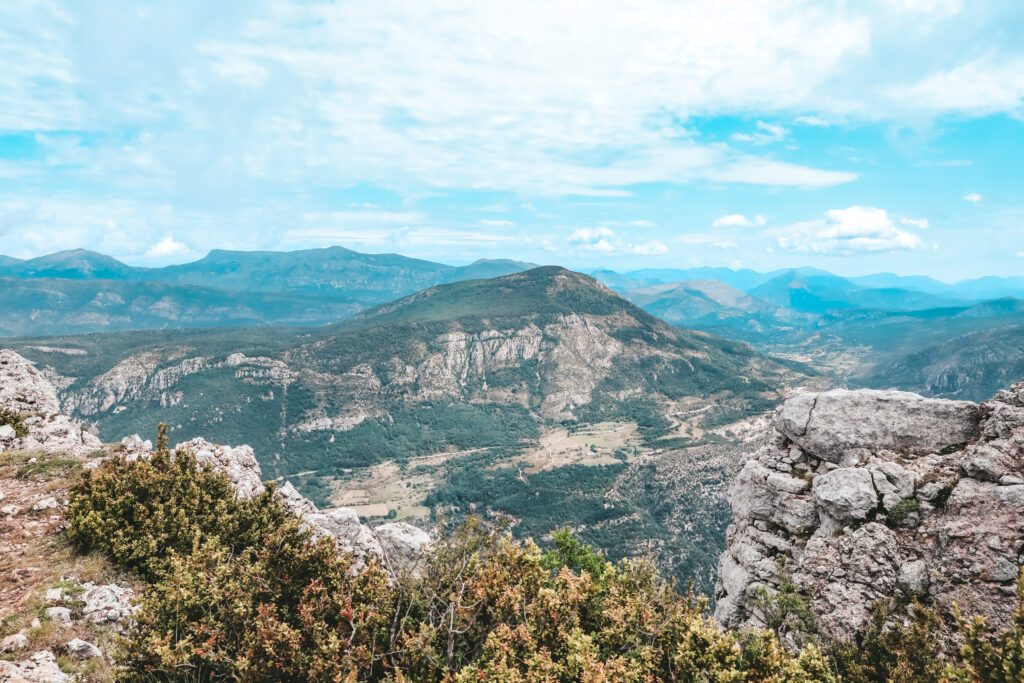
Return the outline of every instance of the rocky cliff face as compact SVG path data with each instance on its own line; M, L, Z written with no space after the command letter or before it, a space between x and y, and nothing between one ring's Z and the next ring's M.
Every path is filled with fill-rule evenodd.
M89 454L102 446L97 437L62 413L54 387L31 363L13 351L0 348L0 409L20 424L0 424L0 452L16 450L24 451L65 452L80 456Z
M322 511L311 501L304 497L288 482L276 490L285 507L301 519L316 537L330 538L336 543L340 552L351 553L359 570L370 559L381 561L392 574L417 573L421 560L431 544L431 538L426 532L410 524L402 522L388 523L372 528L361 523L356 512L348 508L336 508ZM260 467L250 447L245 445L234 447L216 445L199 438L175 446L174 451L188 452L200 463L227 474L240 497L254 497L265 490ZM135 435L124 439L125 451L136 457L149 456L148 444Z
M0 425L0 451L38 451L83 456L91 455L103 447L100 440L61 412L55 389L32 363L10 350L0 350L0 410L20 421L28 432L22 436L10 425ZM430 544L430 536L425 532L407 523L385 524L373 529L361 523L355 511L345 508L322 511L296 491L289 483L277 490L287 508L303 519L316 535L333 538L342 552L351 552L360 565L372 557L384 562L392 572L415 571L419 559ZM252 448L246 445L234 447L212 444L200 437L175 445L174 451L187 451L200 463L227 474L241 497L252 497L264 491L262 472ZM117 372L117 392L130 392L146 386L153 386L153 380L163 378L154 386L158 390L166 388L167 373L158 373L147 382L132 368L122 368L123 372ZM242 371L260 369L270 372L280 369L275 361L232 354L222 364ZM122 439L120 453L127 458L148 458L153 445L135 435ZM205 367L205 363L183 362L175 366L186 374L190 368ZM94 459L86 463L85 467L96 466L100 460Z
M108 661L101 647L131 622L136 592L127 584L88 581L86 574L98 571L95 563L68 556L58 538L64 528L69 489L75 480L68 473L97 466L112 450L127 459L148 458L153 446L136 435L123 438L119 449L106 449L98 439L60 411L55 389L30 362L10 350L0 350L0 417L14 424L0 423L0 452L8 452L0 463L0 624L0 681L30 681L61 683L80 679L64 670L69 665L80 668ZM283 502L318 537L332 538L340 551L353 554L356 571L372 558L379 560L393 574L416 574L432 539L426 532L406 523L387 524L374 528L362 524L352 509L319 510L287 483L277 490ZM226 474L241 497L252 497L266 490L260 467L250 446L224 447L196 438L177 445L174 450L189 452L198 461ZM224 363L231 367L273 371L275 365L235 356ZM131 370L120 375L123 389L142 386ZM58 654L65 658L58 666Z
M772 593L786 576L807 594L823 629L836 637L851 637L866 623L876 602L889 598L923 598L951 618L955 603L1004 627L1014 607L1015 586L1024 550L1024 386L1023 382L984 403L931 399L898 391L857 391L797 392L776 412L774 441L751 456L737 476L730 490L733 520L719 565L716 618L726 627L762 626L755 596L762 590Z

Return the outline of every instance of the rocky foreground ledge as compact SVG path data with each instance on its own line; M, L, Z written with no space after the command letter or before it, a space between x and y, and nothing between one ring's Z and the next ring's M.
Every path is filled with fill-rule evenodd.
M985 615L994 625L1007 626L1016 602L1014 597L1024 549L1024 382L982 404L927 398L899 391L833 390L821 393L798 391L776 412L774 441L749 458L729 489L733 518L719 565L716 618L725 627L763 626L756 595L775 592L786 579L805 591L824 631L836 637L849 638L865 625L878 601L894 598L905 604L916 598L927 600L950 620L957 604L967 613Z
M11 617L42 596L46 624L52 627L49 639L59 644L44 650L32 646L31 632L40 630L40 619L33 620L32 627L0 637L0 681L28 681L38 683L60 683L74 679L58 666L58 655L82 662L107 658L97 644L107 631L119 632L132 620L135 594L131 588L114 583L98 585L66 575L58 583L46 583L37 542L57 535L64 529L69 482L37 481L30 477L0 478L0 621ZM55 389L32 363L13 351L0 349L0 452L30 468L49 456L87 468L98 466L105 457L149 458L153 445L136 435L125 437L117 447L106 447L90 430L61 413ZM371 527L361 523L355 511L347 508L320 510L287 482L276 490L286 508L298 516L316 537L330 537L341 552L352 553L356 572L374 558L393 575L415 575L432 542L428 533L414 526L400 522ZM251 447L215 445L199 438L176 445L175 450L188 451L199 462L223 473L232 481L239 497L252 497L265 491L261 469Z

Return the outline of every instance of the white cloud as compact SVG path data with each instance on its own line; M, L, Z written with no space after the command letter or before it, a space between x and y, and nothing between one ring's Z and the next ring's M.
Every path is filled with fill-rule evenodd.
M0 5L0 131L31 131L79 128L83 122L82 104L76 90L77 80L70 50L75 22L56 2L30 2L13 0Z
M149 245L157 243L172 231L183 218L170 207L123 200L97 200L82 198L0 196L0 235L4 239L6 256L29 257L61 250L84 247L124 259L135 259Z
M478 221L478 225L489 227L509 227L515 225L513 221L497 219L485 219Z
M1001 112L1008 112L1019 116L1024 114L1024 57L1003 58L986 56L942 71L937 71L916 82L903 86L892 87L888 92L890 97L908 108L937 113L957 113L981 116Z
M926 229L930 227L930 222L924 218L914 218L902 217L899 222L903 225L919 229Z
M763 227L767 221L766 217L762 214L756 214L749 218L745 215L741 214L728 214L718 218L711 224L715 228L744 227Z
M737 133L730 136L735 141L751 143L757 145L763 145L783 140L788 135L788 130L781 125L768 123L763 121L757 121L755 127L755 132L751 133Z
M802 187L825 187L847 183L857 179L858 175L852 172L815 169L779 161L750 157L745 157L722 167L709 171L707 175L710 179L725 182L745 183L757 185L795 186Z
M814 115L803 115L795 118L794 122L799 125L811 127L826 127L830 125L828 121L822 117Z
M984 198L981 194L974 192L965 195L963 200L973 203L977 203L982 202Z
M710 183L821 188L852 182L858 174L819 159L839 159L830 153L803 157L779 146L777 159L756 145L811 134L797 127L880 121L918 125L940 115L978 116L997 111L1020 115L1024 84L1024 49L1013 41L1012 2L987 5L949 0L869 0L865 2L706 0L651 0L636 7L609 0L586 2L586 22L576 0L452 0L442 3L364 0L254 3L150 3L137 11L107 11L106 3L11 0L0 4L0 132L34 132L39 162L0 161L0 175L29 206L38 201L44 212L61 204L58 218L21 206L22 222L8 223L9 250L34 251L84 244L123 254L127 243L136 254L167 236L202 249L215 239L235 247L272 247L289 240L335 239L394 246L403 228L444 229L477 221L475 214L444 223L398 210L375 218L338 214L294 222L307 207L330 206L331 188L363 188L380 205L416 207L415 199L469 190L510 205L534 205L558 222L557 196L628 197L636 185ZM724 116L755 122L738 141L703 138L697 122ZM477 231L506 239L514 226L478 224ZM606 237L593 241L594 249L626 250L629 243ZM77 188L81 195L53 199L51 188ZM132 203L99 199L103 197L132 197Z
M176 241L173 236L166 236L158 242L149 247L143 255L145 259L154 261L191 256L194 253L186 244Z
M9 28L9 41L0 40L0 127L20 130L145 129L154 133L128 151L114 135L109 149L89 151L109 158L95 169L119 184L139 175L113 166L148 163L165 183L209 187L232 177L255 183L349 185L368 182L400 190L492 189L542 195L624 196L628 185L658 182L686 183L696 180L777 185L825 186L853 178L794 164L783 173L752 173L750 160L726 146L703 143L680 122L708 111L784 110L812 99L847 59L863 54L871 43L870 24L864 17L825 11L811 0L779 5L710 0L654 0L638 11L611 0L594 0L581 24L578 4L569 0L472 2L457 0L443 7L414 1L277 2L266 5L219 6L214 15L166 6L117 15L117 22L83 4L53 12L31 9L38 4L16 0L0 24ZM780 135L778 124L759 122L755 136L770 138Z
M580 228L573 231L567 239L570 244L582 250L605 253L629 253L648 256L667 253L668 249L663 243L657 240L653 240L641 243L634 243L620 239L611 228L603 226L592 228Z
M852 206L844 209L835 209L827 211L824 218L790 225L778 237L778 245L785 250L796 253L846 255L919 249L925 246L918 234L899 228L898 224L926 227L927 222L922 219L902 219L897 223L885 209L865 206Z
M573 231L568 239L570 243L581 244L587 245L596 243L604 239L611 238L615 236L614 230L606 227L597 227L595 228L580 228Z
M681 244L689 246L701 246L724 250L736 249L738 245L735 241L721 239L720 235L712 234L697 233L679 236L675 241Z
M668 253L668 247L660 241L655 240L649 242L632 246L631 250L634 254L643 255L658 255Z

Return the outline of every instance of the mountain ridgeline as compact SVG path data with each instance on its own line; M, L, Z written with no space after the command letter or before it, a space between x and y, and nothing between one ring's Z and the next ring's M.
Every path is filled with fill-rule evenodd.
M1024 365L1024 348L1011 342L1024 331L1024 281L1020 278L982 278L949 284L923 277L902 277L887 273L846 279L818 270L805 268L762 274L744 270L698 268L690 270L644 270L623 274L603 270L594 275L642 308L674 324L748 342L768 352L808 362L845 384L883 388L894 387L936 396L982 400L1018 377Z
M339 247L289 252L248 252L215 250L196 262L159 268L135 268L98 253L81 250L66 251L28 260L0 259L0 286L11 294L0 299L0 336L83 333L148 329L267 325L322 325L351 317L358 311L440 283L499 276L528 269L533 265L507 260L482 260L458 267L391 254L364 254Z
M739 343L672 327L634 306L587 276L551 266L499 278L440 285L364 312L351 320L323 328L234 332L230 330L188 331L19 340L11 345L53 372L67 405L82 419L98 421L103 435L145 430L164 420L186 437L203 434L228 442L255 438L278 473L310 468L303 444L314 441L332 466L345 467L384 457L386 453L347 452L342 435L372 429L363 423L395 424L424 406L489 415L492 407L501 406L506 419L521 419L525 433L533 433L535 422L619 416L683 396L735 395L739 400L764 404L778 389L775 379L795 372ZM334 434L330 446L323 435Z
M766 357L745 344L671 326L625 300L590 277L557 267L542 267L497 278L439 285L363 312L351 320L320 328L266 328L158 331L15 340L10 346L36 363L59 389L63 406L80 419L97 424L104 440L151 432L155 423L167 423L175 442L201 436L220 443L251 444L267 475L286 478L321 504L356 504L364 515L437 516L457 519L473 510L509 517L520 534L541 536L566 523L614 557L645 552L662 553L667 571L698 580L700 589L710 590L729 515L721 492L737 462L732 450L713 455L699 446L701 434L762 414L778 403L787 384L808 378L806 367ZM678 479L676 472L690 461L705 471L699 479Z

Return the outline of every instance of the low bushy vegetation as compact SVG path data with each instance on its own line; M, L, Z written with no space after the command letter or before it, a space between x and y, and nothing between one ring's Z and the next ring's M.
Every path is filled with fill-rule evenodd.
M6 425L12 427L17 438L23 438L27 436L29 431L21 415L6 409L0 409L0 426Z
M566 531L555 532L549 552L472 519L438 544L416 578L393 578L374 562L358 573L329 540L316 540L284 509L272 491L247 501L238 499L226 478L181 453L170 454L162 437L152 460L113 459L86 473L70 495L69 536L81 550L102 553L118 567L135 571L147 582L136 619L119 651L120 677L130 681L240 680L247 681L500 681L510 683L541 681L651 681L796 683L854 681L1019 681L1024 611L1018 613L1016 631L998 635L982 622L965 623L964 667L955 668L924 655L934 651L936 622L923 607L914 623L894 625L880 615L862 642L841 651L809 636L796 650L773 631L724 632L708 617L704 599L678 593L646 560L607 561ZM801 609L795 592L770 614L781 633ZM796 621L810 633L809 619Z

